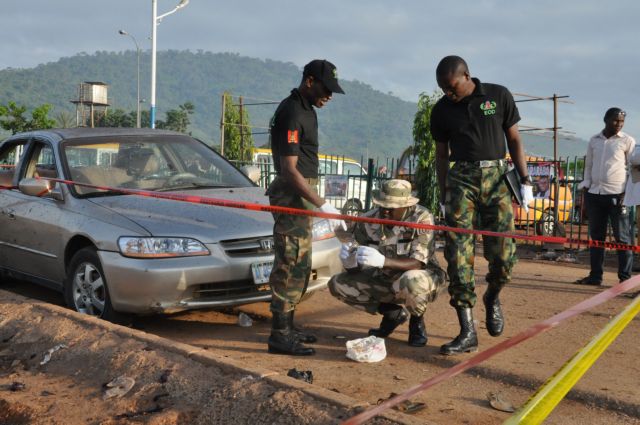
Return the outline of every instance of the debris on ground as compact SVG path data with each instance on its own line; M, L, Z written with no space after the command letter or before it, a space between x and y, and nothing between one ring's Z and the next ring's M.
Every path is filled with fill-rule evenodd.
M501 411L511 413L515 412L515 409L511 402L505 400L502 394L498 392L490 392L486 394L492 408Z
M44 365L48 363L51 359L52 354L61 349L67 348L68 347L64 344L58 344L46 352L43 359L40 363L40 365Z
M12 382L9 387L9 391L15 392L18 391L22 391L26 389L26 385L24 383L15 381L16 382Z
M392 407L394 409L404 413L413 413L423 409L426 407L426 404L421 402L413 402L409 400L405 400L399 403ZM377 406L397 396L397 393L392 392L387 398L382 398L377 401Z
M165 383L168 382L169 377L172 371L171 369L165 369L162 373L159 379L160 384L161 383Z
M254 324L250 316L243 312L240 312L238 316L238 325L241 327L250 327Z
M374 336L369 336L369 337L352 340L346 342L347 354L346 353L347 358L360 362L378 362L386 358L386 351L384 339Z
M135 380L133 378L127 377L123 375L104 385L108 388L105 392L103 399L109 399L115 397L121 397L128 393L132 389L135 384Z
M297 369L293 368L288 371L287 376L291 377L295 379L302 380L310 384L314 383L313 382L313 375L312 371L309 370L305 371L298 371Z

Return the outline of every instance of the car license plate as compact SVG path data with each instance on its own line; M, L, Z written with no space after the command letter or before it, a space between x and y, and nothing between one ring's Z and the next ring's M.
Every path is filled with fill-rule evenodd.
M268 261L264 262L252 263L251 267L253 279L255 284L261 284L268 283L271 270L273 266L273 261Z

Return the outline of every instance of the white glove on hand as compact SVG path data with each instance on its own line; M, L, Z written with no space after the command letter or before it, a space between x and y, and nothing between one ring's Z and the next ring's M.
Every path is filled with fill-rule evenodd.
M360 246L357 250L357 261L359 265L363 266L367 266L379 268L383 268L386 257L377 250L373 248L364 246Z
M328 219L330 227L334 231L340 227L346 231L347 229L346 223L342 220L338 219ZM323 212L333 214L342 214L335 207L328 202L325 202L319 209Z
M521 186L522 204L521 206L525 212L526 213L528 213L529 208L528 206L531 201L533 201L533 186L531 185L524 184L522 185Z
M341 246L341 251L340 249L339 257L343 263L348 259L350 253L351 245L347 243L343 243Z

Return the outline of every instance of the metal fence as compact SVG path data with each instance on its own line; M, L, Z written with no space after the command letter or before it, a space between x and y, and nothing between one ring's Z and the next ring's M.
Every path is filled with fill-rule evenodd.
M588 240L588 222L584 206L584 192L577 187L583 181L585 157L560 157L556 162L543 158L528 157L527 162L529 173L533 176L535 198L527 213L520 207L514 204L514 211L516 230L519 234L546 236L565 236L571 240ZM393 178L404 178L415 184L426 184L436 188L438 181L426 182L415 182L416 157L409 155L401 158L369 159L366 164L341 156L332 156L322 155L319 173L319 194L345 214L358 215L371 208L372 191L380 187L383 181ZM261 171L259 185L266 188L275 177L275 170L271 161L234 163L238 166L245 165L256 165ZM582 244L570 242L562 248L572 250L579 250L587 248ZM636 235L635 222L635 211L631 211L630 218L633 235ZM543 242L526 241L525 243L542 247L550 247ZM614 241L609 227L607 241ZM440 211L434 211L441 223Z

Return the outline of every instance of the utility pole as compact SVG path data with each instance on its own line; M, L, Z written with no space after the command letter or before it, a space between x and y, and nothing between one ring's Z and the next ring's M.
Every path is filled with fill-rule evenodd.
M554 195L553 220L553 236L557 236L558 222L559 198L559 186L560 182L559 177L560 165L558 161L558 133L561 127L558 126L558 102L569 103L573 103L572 101L558 100L570 97L568 96L559 96L555 93L550 97L542 97L519 93L513 93L514 95L526 97L529 99L519 100L515 102L523 102L545 100L553 100L553 128L527 128L528 131L535 130L551 130L553 133L553 164L555 176L555 186L552 186ZM548 251L544 258L555 259L556 255L554 251L554 244L545 244ZM563 246L560 247L562 250Z
M222 95L221 115L220 122L220 153L223 157L224 155L225 132L225 111L226 97L226 93L225 91Z
M241 95L239 98L239 103L240 125L240 160L243 161L245 160L245 146L244 133L243 110L243 98Z

